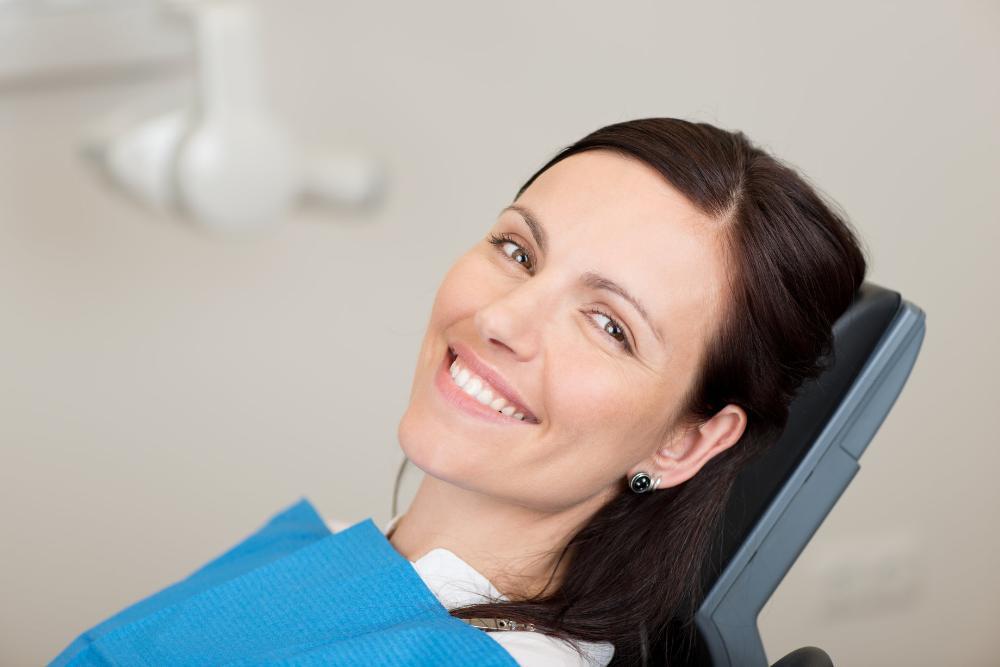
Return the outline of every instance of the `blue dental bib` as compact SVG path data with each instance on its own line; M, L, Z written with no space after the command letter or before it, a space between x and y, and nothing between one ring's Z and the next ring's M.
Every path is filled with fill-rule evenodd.
M409 562L394 548L370 518L333 534L309 502L304 499L272 518L263 528L183 580L127 608L81 635L51 662L52 666L275 664L298 665L474 665L486 667L518 667L514 658L485 633L449 615Z

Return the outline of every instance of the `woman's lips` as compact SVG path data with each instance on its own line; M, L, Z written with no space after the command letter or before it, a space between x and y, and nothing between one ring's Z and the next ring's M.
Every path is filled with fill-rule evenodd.
M491 386L495 392L516 406L517 411L524 414L525 421L536 423L540 422L527 406L515 388L504 376L498 368L492 366L477 354L475 350L460 340L453 340L449 346L451 352L459 358L460 365L471 373L480 377L483 382Z
M449 348L446 352L435 374L434 382L443 397L453 406L467 413L495 423L523 425L535 425L535 422L517 419L503 414L478 401L455 384L450 372L450 367L455 358Z

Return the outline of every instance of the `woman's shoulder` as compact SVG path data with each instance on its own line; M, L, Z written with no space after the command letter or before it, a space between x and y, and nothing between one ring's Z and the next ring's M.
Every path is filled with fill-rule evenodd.
M497 641L515 660L522 667L605 667L611 660L614 653L614 646L609 642L580 642L580 653L567 642L559 638L537 632L523 631L488 632L490 637Z

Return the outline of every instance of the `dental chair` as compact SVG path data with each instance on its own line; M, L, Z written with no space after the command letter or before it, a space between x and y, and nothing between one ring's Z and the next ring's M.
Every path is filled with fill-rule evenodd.
M899 293L865 281L852 304L834 325L833 362L822 375L803 385L792 404L786 428L774 444L744 470L736 481L704 576L705 597L695 617L696 641L677 657L676 664L718 667L758 667L768 665L757 625L757 615L859 469L859 459L897 399L915 363L925 334L925 314L920 308L902 298ZM832 660L822 649L807 646L774 662L773 667L832 667Z

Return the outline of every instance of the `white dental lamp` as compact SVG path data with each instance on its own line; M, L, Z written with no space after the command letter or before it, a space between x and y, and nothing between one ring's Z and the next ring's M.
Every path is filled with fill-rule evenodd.
M84 153L95 161L115 185L155 209L175 213L208 230L233 234L265 229L278 224L301 196L306 196L333 204L352 206L368 205L382 193L384 175L376 161L358 156L328 156L317 159L306 159L285 130L268 111L258 78L256 13L244 3L209 3L176 5L194 26L197 57L198 96L192 107L155 116L112 129L98 132L84 142Z

